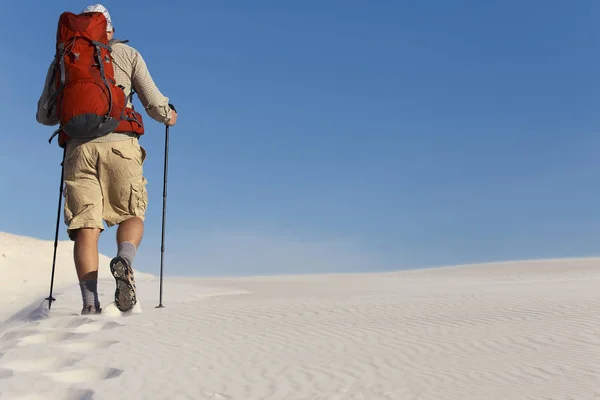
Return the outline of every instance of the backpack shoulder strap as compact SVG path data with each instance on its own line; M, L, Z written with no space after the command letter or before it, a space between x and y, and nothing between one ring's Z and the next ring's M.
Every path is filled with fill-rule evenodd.
M119 43L125 44L129 42L129 40L125 40L117 39L114 38L109 41L109 46L113 46L114 44ZM132 103L133 101L133 97L136 92L135 88L132 85L130 94L126 96L126 99L130 102ZM124 87L120 86L118 86L122 89L124 89Z
M129 42L129 40L125 40L115 39L114 38L109 41L109 45L111 46L116 43L122 43L124 44Z

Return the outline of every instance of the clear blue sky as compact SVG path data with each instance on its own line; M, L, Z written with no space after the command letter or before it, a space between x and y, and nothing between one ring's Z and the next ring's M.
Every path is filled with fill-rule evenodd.
M600 255L600 4L596 1L378 1L173 1L105 1L119 36L141 51L158 86L180 110L180 122L171 130L166 265L166 275L212 275L389 270L465 263L532 258L593 256ZM78 1L31 2L9 0L3 3L0 113L3 135L0 153L0 231L53 240L60 172L61 149L46 142L53 129L35 123L35 110L47 67L53 56L56 25L61 11L79 12L89 3ZM164 127L145 116L147 131L141 142L149 154L145 167L150 200L146 236L136 262L137 269L159 273ZM102 234L101 253L114 255L114 227ZM67 239L61 219L61 239Z

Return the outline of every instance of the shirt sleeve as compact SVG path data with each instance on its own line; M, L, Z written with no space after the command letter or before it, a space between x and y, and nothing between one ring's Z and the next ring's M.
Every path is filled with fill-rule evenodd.
M37 105L36 119L38 123L48 126L53 126L59 124L59 119L57 118L54 103L50 101L53 97L56 89L54 84L54 68L55 62L53 61L50 66L47 73L44 85L44 88Z
M163 95L158 88L150 74L147 66L141 54L137 50L133 62L132 85L136 92L141 102L149 116L158 122L165 123L171 118L171 109L169 106L169 98Z

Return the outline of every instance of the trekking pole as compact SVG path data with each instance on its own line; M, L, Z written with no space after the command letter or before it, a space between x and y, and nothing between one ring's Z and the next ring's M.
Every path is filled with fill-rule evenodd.
M48 300L48 309L51 309L52 302L56 300L52 295L53 291L53 287L55 271L56 260L58 243L59 227L60 216L61 210L63 189L64 169L64 164L66 152L66 146L63 151L63 158L61 164L61 175L59 191L59 198L57 216L55 235L54 244L54 250L52 267L50 287L50 293L46 300Z
M169 125L166 125L165 142L164 167L163 195L162 225L161 252L160 280L159 305L155 308L164 308L164 305L162 304L163 290L163 277L164 263L165 241L165 232L166 210L167 188L168 166L169 135ZM176 112L175 107L171 104L168 105L172 110Z

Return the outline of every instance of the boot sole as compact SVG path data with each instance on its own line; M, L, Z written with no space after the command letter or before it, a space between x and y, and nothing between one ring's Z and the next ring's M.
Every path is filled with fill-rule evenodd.
M115 296L115 306L122 312L130 311L137 302L136 295L136 289L132 277L133 272L131 268L127 266L126 262L120 258L116 258L111 261L110 268L112 274L115 280L116 285Z

